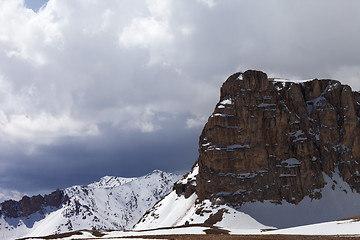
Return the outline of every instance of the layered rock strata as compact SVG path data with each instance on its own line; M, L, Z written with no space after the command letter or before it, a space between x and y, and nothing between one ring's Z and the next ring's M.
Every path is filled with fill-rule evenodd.
M266 74L259 71L249 70L243 73L236 73L229 77L221 87L220 99L202 132L199 143L199 157L197 163L199 167L199 172L196 178L196 189L191 186L175 186L178 192L185 191L187 196L196 190L200 200L207 199L221 199L236 206L246 202L270 200L276 202L286 201L290 203L298 204L305 196L317 199L321 198L321 190L325 184L323 173L330 176L335 170L339 172L341 177L349 184L353 191L360 192L360 129L359 125L360 113L360 93L352 91L350 87L334 80L315 80L293 82L277 79L268 78Z

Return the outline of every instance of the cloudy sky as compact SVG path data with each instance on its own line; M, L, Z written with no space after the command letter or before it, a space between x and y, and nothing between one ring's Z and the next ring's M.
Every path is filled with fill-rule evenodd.
M107 0L0 0L0 200L10 197L17 198L22 194L41 193L78 184L87 184L105 175L130 176L139 176L156 169L175 172L182 172L190 169L197 157L197 142L203 126L218 100L221 83L232 73L249 69L258 69L267 72L270 76L296 79L325 78L337 79L352 86L353 90L360 90L360 0L300 0L140 0L123 1Z

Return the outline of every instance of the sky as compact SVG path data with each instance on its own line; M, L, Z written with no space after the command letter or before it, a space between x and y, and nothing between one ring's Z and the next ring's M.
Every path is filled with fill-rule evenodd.
M184 173L191 168L198 156L198 139L203 127L219 99L219 89L228 76L235 72L250 69L262 70L272 77L295 79L329 78L339 80L356 90L360 90L360 0L300 0L136 0L128 1L74 0L0 0L0 200L11 198L18 199L24 194L32 195L76 185L88 184L106 175L130 177L143 175L155 169Z

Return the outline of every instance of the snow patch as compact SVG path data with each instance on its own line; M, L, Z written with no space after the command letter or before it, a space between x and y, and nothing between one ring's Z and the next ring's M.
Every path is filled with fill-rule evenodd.
M301 162L298 159L294 158L290 158L281 162L287 165L286 166L287 168L298 167L300 164L301 166Z
M282 79L280 78L275 78L274 77L273 82L288 83L286 82L293 83L303 83L312 81L313 79L297 80Z
M232 145L226 146L208 145L208 148L204 151L212 151L214 150L219 151L224 150L229 151L233 151L237 149L250 149L250 145L248 144L236 144Z
M220 113L216 113L211 116L225 117L231 117L235 115L233 115Z
M232 99L227 99L223 100L219 103L225 105L229 105L233 104L233 103Z
M177 184L187 184L189 182L196 181L196 177L199 171L199 168L198 164L196 164L191 171L192 172L190 172L181 179L177 181Z

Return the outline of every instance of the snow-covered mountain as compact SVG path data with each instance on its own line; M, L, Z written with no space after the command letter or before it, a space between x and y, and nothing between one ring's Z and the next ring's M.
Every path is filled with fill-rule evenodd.
M83 229L119 229L117 230L130 229L138 221L145 212L172 190L174 182L181 177L178 175L155 170L148 175L136 178L126 178L106 176L95 182L86 186L75 186L67 188L63 191L61 203L60 207L48 206L42 206L40 210L27 216L20 216L15 218L2 215L0 219L0 239L12 239L24 236L41 236Z

